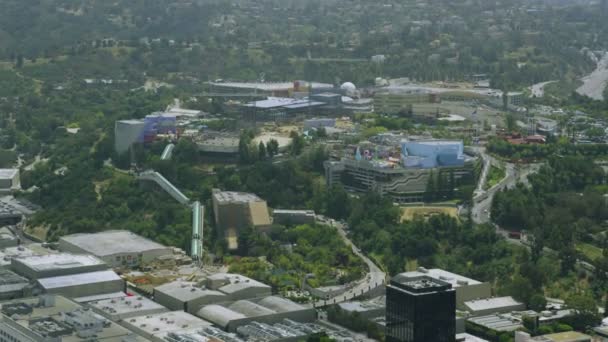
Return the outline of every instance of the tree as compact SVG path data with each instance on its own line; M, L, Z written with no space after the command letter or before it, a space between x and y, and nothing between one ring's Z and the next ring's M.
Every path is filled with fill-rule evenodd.
M508 132L512 132L515 131L516 127L516 119L514 115L510 113L507 113L505 117L505 125Z
M258 147L258 152L259 160L264 160L266 157L267 153L266 148L263 142L261 140Z
M268 156L272 158L274 156L278 154L279 150L279 145L276 139L270 139L266 147Z
M600 322L601 318L599 314L596 302L590 295L584 294L577 294L568 298L566 301L567 306L576 313L570 320L572 327L576 330L584 330L588 328L596 326Z
M304 145L304 141L303 137L293 130L290 134L290 138L292 139L291 148L290 150L292 155L296 156L300 154L302 152Z

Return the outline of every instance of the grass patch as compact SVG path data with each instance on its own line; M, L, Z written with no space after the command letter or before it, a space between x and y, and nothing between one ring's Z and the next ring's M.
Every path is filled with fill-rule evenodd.
M577 243L576 246L576 250L581 253L588 259L592 261L602 257L603 253L602 249L596 246L586 243Z
M401 207L401 222L413 220L415 216L419 215L425 218L429 218L430 216L443 214L448 215L455 218L458 218L458 212L457 208L451 207L439 207L426 206L422 207Z
M584 83L577 79L573 80L563 80L556 82L548 84L544 87L545 96L549 96L559 98L567 98L579 87Z
M491 188L500 182L506 175L504 168L498 167L491 165L486 181L484 185L484 189L486 190Z

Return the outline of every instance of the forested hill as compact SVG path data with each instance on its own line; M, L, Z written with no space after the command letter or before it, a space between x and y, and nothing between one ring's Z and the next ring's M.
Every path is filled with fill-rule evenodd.
M364 0L343 1L327 0L242 0L238 1L208 0L188 1L174 0L2 0L0 14L0 60L16 60L77 54L90 47L119 45L135 47L154 42L174 47L176 52L189 50L208 61L223 60L225 55L238 54L252 70L237 76L252 76L266 71L268 80L280 80L289 75L333 83L335 74L352 75L358 83L370 83L379 75L390 77L408 76L420 80L462 80L475 73L490 73L493 87L502 89L527 86L533 83L583 74L594 68L593 63L580 52L584 48L599 50L607 48L605 40L598 39L608 33L608 24L599 6L553 6L527 0L487 1L392 0L379 2ZM385 55L388 61L381 67L369 62L370 57L377 54Z

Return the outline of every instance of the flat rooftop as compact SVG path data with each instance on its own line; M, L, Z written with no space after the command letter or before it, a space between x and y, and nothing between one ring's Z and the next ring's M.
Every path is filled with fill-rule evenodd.
M164 284L157 287L153 290L161 292L167 295L184 302L190 301L199 298L209 296L225 296L225 294L221 292L213 290L208 289L204 289L195 285L197 283L185 281L177 280L176 281Z
M294 87L294 82L271 82L267 83L255 82L209 82L211 85L219 87L224 87L237 88L267 91L285 91ZM310 85L313 89L318 88L333 88L332 84L313 82L312 83L304 82L300 86L305 88Z
M165 307L151 300L141 296L127 296L124 293L122 297L93 301L87 304L102 312L112 315L116 315L135 314L139 312L148 312L154 310L166 311Z
M224 281L227 283L218 287L217 290L227 294L231 294L250 288L265 288L270 289L270 286L250 278L246 277L242 275L229 273L217 273L206 278L212 281L217 280Z
M169 249L167 247L129 231L121 230L103 232L90 234L76 234L64 236L61 239L86 251L97 256L109 256L120 253L141 253L152 250Z
M466 320L473 323L493 330L500 331L515 331L523 326L520 320L512 316L508 315L503 315L495 314L491 315L469 318Z
M61 276L38 279L38 283L45 289L51 289L90 284L110 281L123 280L115 272L109 270L105 271L83 273L72 275Z
M225 191L214 191L213 196L220 204L231 203L244 203L264 201L261 198L254 194L250 193L241 192Z
M475 300L464 302L464 305L471 310L476 311L488 310L493 309L507 307L522 305L522 303L518 302L510 296L504 297L498 297L483 299Z
M591 336L578 332L572 331L568 331L570 332L565 332L550 334L534 337L531 341L546 342L584 342L591 341Z
M124 324L127 326L131 326L148 334L160 334L166 332L181 331L186 329L199 328L203 328L211 326L211 323L210 323L183 311L171 311L162 313L135 317L124 320Z
M90 341L91 337L79 337L76 332L79 328L76 324L83 322L94 324L97 323L100 330L95 332L95 341L106 341L119 342L124 340L128 336L134 337L134 341L145 341L132 333L132 332L90 311L83 310L81 306L74 302L62 296L44 296L32 298L19 299L1 303L2 311L8 323L16 324L22 327L38 334L45 334L50 331L59 332L61 342L86 341ZM71 329L65 330L65 325ZM44 298L49 298L45 302Z
M483 284L476 280L469 278L447 271L440 269L426 269L420 268L418 271L406 272L399 274L398 276L412 277L421 276L425 275L442 281L450 283L455 288L462 286Z
M107 264L93 255L80 254L58 253L60 254L54 254L43 256L29 256L19 257L14 260L35 271L42 271L66 269L90 266L104 265Z
M19 172L19 169L0 169L0 179L11 179L15 177Z

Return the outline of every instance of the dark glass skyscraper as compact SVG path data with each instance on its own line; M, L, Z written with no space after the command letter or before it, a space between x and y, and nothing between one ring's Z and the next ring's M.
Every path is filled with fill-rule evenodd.
M391 281L386 290L386 342L455 342L455 291L450 284L427 276L408 277L403 275L397 275Z

